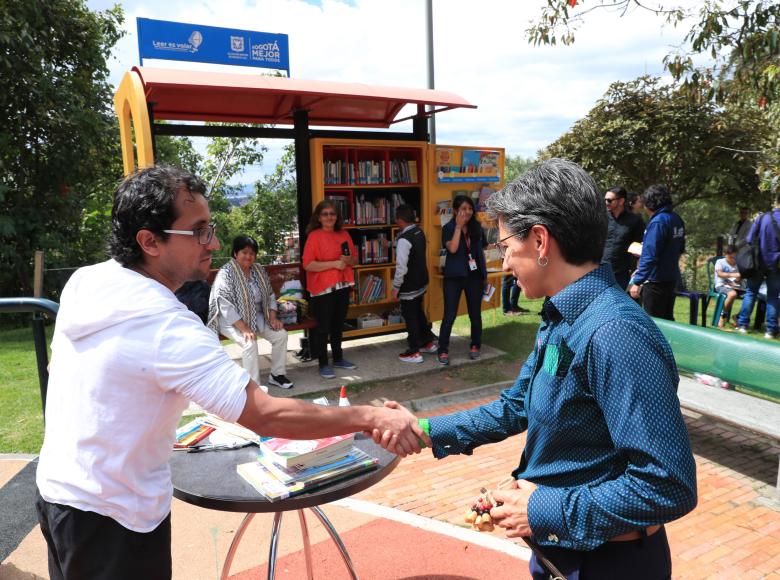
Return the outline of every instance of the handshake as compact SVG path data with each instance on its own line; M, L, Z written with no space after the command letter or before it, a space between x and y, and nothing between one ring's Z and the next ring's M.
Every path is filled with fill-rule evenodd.
M431 441L428 435L420 426L416 416L407 409L395 401L386 401L383 408L376 410L379 415L373 429L364 433L385 449L403 458L409 455L419 453L423 447L431 447Z

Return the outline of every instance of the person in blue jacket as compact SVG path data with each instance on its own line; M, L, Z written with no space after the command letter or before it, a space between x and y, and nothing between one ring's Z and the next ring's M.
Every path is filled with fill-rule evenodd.
M651 316L673 320L676 285L680 278L679 261L680 256L685 250L685 226L683 220L672 209L672 199L670 194L662 185L652 185L642 193L641 200L650 219L645 230L639 264L629 283L629 292L632 298L640 300L643 308Z
M476 217L474 203L470 197L458 194L453 201L454 218L442 228L442 245L447 250L443 276L444 314L439 334L438 351L438 362L443 365L449 365L449 343L452 327L457 314L461 293L465 293L467 308L471 325L470 350L469 355L472 360L480 358L482 328L481 311L481 302L487 277L487 273L484 249L486 242L482 228Z

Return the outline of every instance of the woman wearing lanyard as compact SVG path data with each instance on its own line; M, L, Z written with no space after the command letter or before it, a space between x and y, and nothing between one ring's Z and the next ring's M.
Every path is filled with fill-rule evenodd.
M457 195L453 201L454 218L442 228L442 243L447 251L443 275L444 313L439 335L438 360L442 365L449 365L449 341L453 323L457 315L461 292L465 292L467 307L471 325L470 351L469 355L472 360L480 357L482 327L481 314L481 301L487 276L484 252L485 238L481 227L476 217L472 199L464 195Z

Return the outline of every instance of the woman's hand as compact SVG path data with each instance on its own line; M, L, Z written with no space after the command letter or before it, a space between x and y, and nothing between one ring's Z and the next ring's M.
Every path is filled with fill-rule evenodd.
M256 341L256 336L254 332L252 332L246 325L244 330L240 330L245 341L248 342L252 342Z
M470 217L466 211L460 210L456 213L455 219L456 221L456 226L465 232L466 230L466 225L469 221Z
M498 502L503 502L501 506L493 507L489 512L494 524L506 529L506 537L527 537L533 535L528 519L528 505L531 494L536 490L537 486L525 480L518 480L514 489L492 491L493 498Z
M333 262L334 267L338 270L343 271L347 266L347 265L343 259L341 259L345 257L340 258L340 259Z
M356 265L357 261L357 257L355 256L347 256L341 255L340 260L347 266L352 266Z

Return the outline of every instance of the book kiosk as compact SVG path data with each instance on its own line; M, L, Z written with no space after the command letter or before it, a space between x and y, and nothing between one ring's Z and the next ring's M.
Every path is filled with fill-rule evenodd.
M484 204L489 195L503 185L504 149L437 145L428 143L427 116L451 109L476 107L457 95L444 91L303 80L255 75L135 67L125 74L113 99L119 121L124 173L155 164L155 139L157 135L281 138L295 140L299 231L302 249L306 230L314 205L327 197L338 203L359 253L359 265L355 267L356 285L347 317L352 329L344 333L345 338L403 331L404 326L396 314L398 302L392 299L391 286L394 267L393 245L399 229L394 225L394 210L400 202L414 206L428 241L429 288L424 306L430 320L440 320L443 314L441 228L452 216L450 203L457 193L472 196L482 224ZM501 277L501 264L495 251L486 251L490 280L497 287ZM393 124L412 119L411 133L364 130L390 128ZM243 123L256 126L214 126L178 123L178 121ZM482 308L498 307L501 293L497 292ZM415 106L415 115L399 118L406 104ZM466 312L463 299L458 313Z

